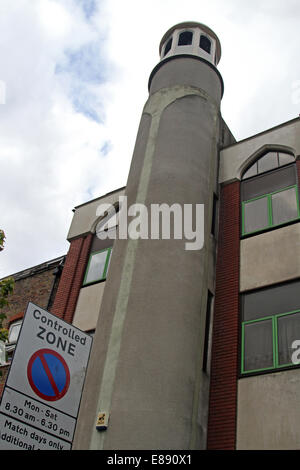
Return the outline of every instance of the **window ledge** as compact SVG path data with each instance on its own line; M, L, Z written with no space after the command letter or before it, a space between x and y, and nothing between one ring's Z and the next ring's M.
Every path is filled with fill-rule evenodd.
M83 288L87 287L97 284L102 283L106 281L106 278L103 279L94 281L93 281L89 283L84 284L80 287Z
M240 236L241 241L242 240L245 239L268 232L278 229L288 226L293 225L300 222L300 218L298 218L293 220L274 226L265 228L248 234L244 234Z
M0 369L3 368L5 368L11 365L11 362L5 362L7 363L0 364Z
M274 373L285 372L291 370L299 369L300 368L300 364L296 364L298 365L285 366L277 368L264 370L252 372L239 373L238 375L238 379L243 379L248 377L252 377L260 375L272 374Z

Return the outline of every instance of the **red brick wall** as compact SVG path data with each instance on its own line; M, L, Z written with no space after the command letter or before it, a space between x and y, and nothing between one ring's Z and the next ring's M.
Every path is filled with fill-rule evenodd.
M1 312L5 313L7 317L3 325L7 327L10 322L23 316L26 310L28 302L30 301L43 308L47 308L48 303L54 280L55 279L53 274L54 268L52 269L31 275L27 277L16 280L15 282L13 294L8 298L9 302L8 306L1 309Z
M210 400L209 405L207 449L222 449L231 450L235 449L236 437L237 384L238 368L239 307L239 261L240 239L240 182L235 182L221 188L220 203L220 216L216 276L215 307L214 315L211 368Z
M51 312L61 318L71 323L73 318L79 293L83 280L84 274L86 267L93 235L91 233L86 236L78 238L72 241L68 252L58 288Z

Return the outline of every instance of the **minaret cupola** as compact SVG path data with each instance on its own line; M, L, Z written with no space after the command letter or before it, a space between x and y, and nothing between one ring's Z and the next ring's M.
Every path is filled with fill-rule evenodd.
M205 25L197 22L184 22L174 26L166 32L161 41L159 51L161 60L177 55L193 55L204 59L216 66L220 60L221 54L221 48L219 39L213 31Z

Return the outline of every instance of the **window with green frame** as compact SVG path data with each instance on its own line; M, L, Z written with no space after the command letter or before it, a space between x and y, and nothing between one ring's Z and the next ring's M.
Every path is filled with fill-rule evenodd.
M108 248L103 250L91 253L89 259L84 278L83 285L87 285L96 282L102 281L106 279L107 274L110 260L111 256L112 248Z
M285 368L294 366L292 359L292 355L294 351L292 346L294 341L300 339L300 301L299 297L300 281L299 280L263 289L241 295L241 314L242 318L241 327L241 373L246 374L260 372Z
M241 207L242 225L241 231L243 235L254 234L263 230L279 226L283 224L298 220L300 217L299 196L298 191L296 165L293 163L284 166L247 179L242 182L241 191L242 209Z
M242 235L253 233L260 230L281 225L282 224L298 219L300 216L298 189L296 185L294 185L277 191L242 202Z

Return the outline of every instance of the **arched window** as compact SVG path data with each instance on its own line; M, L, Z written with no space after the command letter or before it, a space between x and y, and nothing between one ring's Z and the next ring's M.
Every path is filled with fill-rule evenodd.
M190 45L192 44L193 37L193 33L190 31L183 31L185 32L181 32L179 36L178 43L179 46Z
M99 221L96 226L95 233L97 237L101 240L109 238L114 240L116 237L116 230L118 225L119 213L119 204L115 205L111 205L111 208L105 212Z
M264 230L277 227L293 221L299 220L300 216L297 177L296 165L294 156L286 153L273 151L265 154L256 161L247 169L242 178L241 190L242 210L242 235L255 234Z
M211 43L210 39L206 36L202 35L201 34L200 41L199 45L201 49L202 49L209 54L211 53Z
M166 44L164 49L164 53L163 56L165 56L170 50L172 46L172 37L170 37Z
M242 179L245 179L265 172L285 165L294 162L295 160L294 156L290 154L276 151L272 151L265 154L253 163L243 174Z

